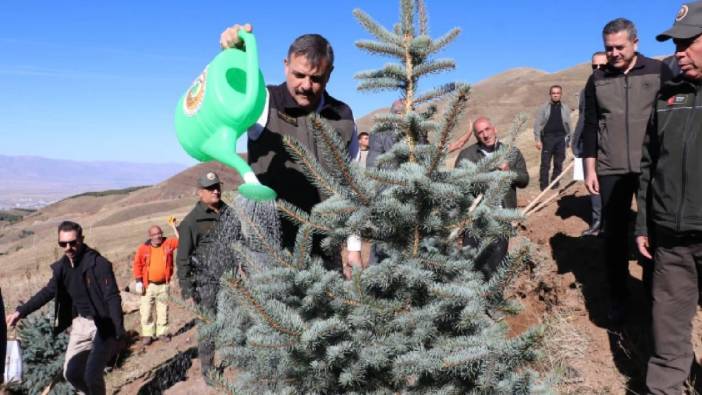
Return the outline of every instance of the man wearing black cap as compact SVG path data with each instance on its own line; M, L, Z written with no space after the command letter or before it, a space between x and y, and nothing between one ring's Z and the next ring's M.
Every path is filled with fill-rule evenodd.
M629 275L629 223L632 198L638 187L638 179L640 172L641 148L648 120L654 106L656 94L660 88L662 82L671 78L670 71L662 62L644 56L638 52L638 40L636 28L632 22L623 18L618 18L606 24L602 32L604 47L608 62L606 68L595 70L588 80L585 89L585 114L582 155L586 165L585 183L590 194L601 194L607 276L610 293L609 322L615 324L620 323L625 319L629 304L629 292L627 286ZM644 265L644 284L649 284L650 274L647 269L648 265Z
M203 287L203 278L209 273L202 273L205 268L198 265L197 252L203 250L212 240L208 236L210 232L223 214L228 210L228 206L221 200L221 183L217 174L210 171L199 177L197 193L199 200L191 211L183 220L178 229L180 238L176 258L177 273L182 295L184 299L192 298L194 303L208 311L214 311L216 306L217 281L207 281L207 287ZM213 366L214 350L214 341L199 341L198 354L202 367L202 371L206 378ZM203 292L203 288L207 288L207 292Z
M681 394L684 381L688 376L694 355L691 340L692 319L695 315L699 296L699 274L702 269L702 184L698 181L702 170L702 96L702 2L684 4L679 11L672 28L657 36L657 40L664 41L672 38L676 47L675 55L681 73L663 86L659 93L644 141L638 202L639 210L635 232L638 249L642 255L654 259L652 324L654 349L649 361L646 382L650 394Z

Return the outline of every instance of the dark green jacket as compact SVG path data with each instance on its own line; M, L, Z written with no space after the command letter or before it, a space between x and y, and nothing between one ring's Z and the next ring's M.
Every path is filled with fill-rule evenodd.
M517 199L516 188L524 188L528 185L529 177L526 166L525 160L519 149L513 147L513 152L508 154L509 162L508 162L510 170L516 174L510 189L506 194L501 205L505 208L517 208ZM456 167L464 159L476 163L483 159L486 155L481 150L481 145L476 143L461 151L455 163ZM498 142L496 149L500 148L502 143Z
M183 220L178 228L179 234L179 242L176 259L177 275L181 289L182 295L186 299L192 296L192 291L196 285L195 274L193 271L192 257L198 248L201 248L209 242L208 235L215 225L224 211L228 210L228 206L222 202L222 208L217 212L209 208L204 203L198 202L188 215Z
M651 225L655 225L670 229L675 232L702 232L702 86L677 78L663 86L657 98L655 111L651 118L644 143L638 197L638 213L636 227L636 235L647 235Z

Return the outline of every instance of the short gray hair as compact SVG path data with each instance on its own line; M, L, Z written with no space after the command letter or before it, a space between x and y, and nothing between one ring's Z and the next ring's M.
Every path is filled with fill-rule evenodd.
M314 67L318 67L324 59L330 67L333 66L334 58L333 48L326 38L318 34L305 34L295 39L289 48L287 57L289 61L293 55L297 56L304 55L308 62Z
M637 30L633 22L627 19L623 18L617 18L607 23L604 27L602 33L603 37L607 35L618 33L622 31L627 31L629 41L633 41L637 39L638 35Z

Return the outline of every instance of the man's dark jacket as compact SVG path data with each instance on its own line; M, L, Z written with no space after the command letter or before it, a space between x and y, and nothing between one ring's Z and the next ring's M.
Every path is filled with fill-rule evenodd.
M659 61L637 54L636 63L626 75L620 70L610 66L600 70L595 70L586 83L585 92L585 117L583 135L583 147L582 158L597 158L597 175L615 175L640 172L641 149L648 122L655 103L656 94L663 83L671 78L671 73L668 67Z
M220 217L229 207L222 201L219 213L213 210L199 200L191 211L183 220L178 227L179 235L179 243L176 258L177 275L183 297L187 299L193 296L193 292L197 286L197 274L191 258L195 254L197 249L201 249L212 240L207 237L215 226Z
M335 165L323 157L322 152L323 142L316 137L308 116L314 112L301 108L290 94L285 83L275 86L268 86L269 98L269 113L264 130L256 140L249 139L247 157L251 167L261 183L275 190L279 198L287 201L309 213L313 206L323 200L326 196L321 196L317 188L307 177L300 166L286 149L283 140L286 136L293 138L301 143L324 169L333 169ZM355 129L355 125L351 109L344 103L324 92L324 104L318 115L337 132L339 139L345 144L347 149L351 146ZM291 247L294 243L298 227L283 217L282 226L283 246Z
M508 163L510 171L514 172L516 175L512 182L511 187L504 197L502 204L504 208L517 208L517 188L524 188L528 185L529 177L526 166L525 160L518 148L512 147L513 152L508 154ZM458 166L461 161L465 159L474 163L480 162L486 155L481 150L481 143L476 143L461 151L454 164ZM496 150L502 146L501 142L497 142Z
M678 77L664 85L657 97L655 112L652 114L644 144L638 199L638 213L635 234L640 235L647 235L651 225L657 225L678 233L691 232L702 232L702 184L700 177L702 173L702 85Z
M77 257L82 273L88 296L96 314L93 318L100 334L105 337L111 337L122 338L125 333L119 288L114 275L111 263L96 251L84 244ZM53 299L55 303L55 316L54 334L60 333L69 327L76 316L71 297L65 285L70 262L66 256L51 264L52 276L46 286L39 291L28 301L17 308L21 319L40 308Z

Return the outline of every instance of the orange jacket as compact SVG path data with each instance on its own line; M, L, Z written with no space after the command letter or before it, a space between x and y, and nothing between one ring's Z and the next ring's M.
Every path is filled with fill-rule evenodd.
M145 288L148 286L148 277L150 262L150 241L147 240L144 244L140 245L136 253L133 263L133 271L135 279L141 279ZM164 250L164 255L166 258L165 274L166 280L169 283L173 273L173 255L178 245L178 238L168 238L160 245Z

